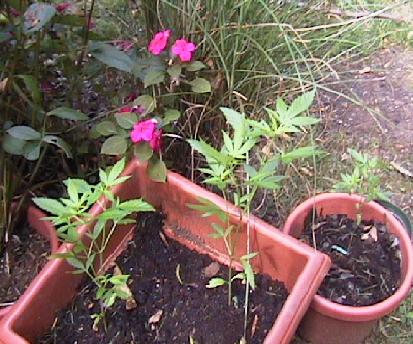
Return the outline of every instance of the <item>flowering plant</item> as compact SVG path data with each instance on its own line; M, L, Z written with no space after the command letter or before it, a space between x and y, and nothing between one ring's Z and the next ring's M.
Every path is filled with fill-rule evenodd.
M143 53L137 52L129 44L127 51L121 51L118 45L111 45L99 42L93 42L90 46L90 52L97 59L109 66L123 71L133 76L137 82L135 87L150 91L145 94L139 94L135 91L124 97L124 102L116 111L113 117L109 116L93 128L92 135L96 138L102 136L106 137L101 149L101 154L116 155L124 155L130 150L142 161L148 161L148 171L152 179L159 181L164 181L166 177L166 167L162 159L162 137L166 131L174 130L173 123L180 118L181 112L173 107L181 105L178 98L173 105L175 98L179 91L199 93L211 93L211 86L208 80L197 75L206 67L202 62L194 60L197 49L197 45L185 38L180 38L172 41L172 30L165 30L156 33Z

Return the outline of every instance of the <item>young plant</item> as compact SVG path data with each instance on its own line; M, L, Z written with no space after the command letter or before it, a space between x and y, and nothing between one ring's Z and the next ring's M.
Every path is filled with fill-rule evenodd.
M94 320L94 328L105 316L105 311L115 303L117 299L127 299L131 296L125 287L129 276L122 274L101 274L99 270L103 263L103 254L117 226L135 223L135 219L130 216L138 212L154 211L153 207L141 199L122 201L112 193L111 188L126 181L130 176L121 176L125 163L124 158L118 162L108 171L99 170L100 182L96 185L91 185L80 179L68 179L64 182L67 189L68 198L54 199L39 197L33 199L36 205L52 215L44 219L49 220L57 227L59 237L63 242L73 244L73 248L70 252L54 254L54 258L66 259L74 268L73 274L85 273L97 287L96 298L100 302L101 312L92 316ZM89 225L93 228L87 235L88 240L81 240L78 231L78 226ZM103 207L103 211L95 216L89 215L88 210L97 202ZM110 201L110 205L105 208L102 202L103 195Z
M335 191L343 191L352 194L357 194L364 197L364 201L356 204L357 210L356 223L360 225L362 218L362 213L364 204L376 199L381 200L388 200L388 194L381 189L381 180L378 174L384 167L383 163L376 157L371 157L365 153L361 153L349 148L348 150L347 150L351 157L353 162L353 172L350 174L341 173L341 181L334 186Z
M247 119L245 115L228 108L221 108L227 122L232 127L232 133L222 132L224 143L219 150L202 140L188 140L192 148L200 153L205 157L207 166L199 169L208 177L203 182L217 187L221 192L224 198L231 201L242 210L239 215L241 222L244 214L247 218L247 241L246 254L240 258L244 272L233 276L231 268L235 254L234 249L233 232L240 229L230 224L228 213L210 202L201 199L199 205L189 205L193 208L202 211L204 216L216 216L221 220L221 224L213 223L214 232L212 237L223 240L226 248L229 262L227 279L215 278L209 281L208 288L212 288L228 284L228 304L232 302L231 284L236 278L245 280L246 289L244 306L245 314L245 328L247 319L249 290L255 288L255 278L251 260L258 254L252 251L250 227L248 219L252 210L252 204L254 197L259 189L278 190L281 186L281 181L286 177L277 175L280 163L289 163L296 159L315 155L321 152L312 147L299 148L289 152L276 151L279 154L267 154L259 157L259 162L252 165L250 159L252 151L258 142L264 141L266 145L274 142L275 138L284 134L300 132L301 128L319 122L315 118L298 115L308 109L314 97L313 91L295 99L289 107L280 99L277 103L277 111L267 109L270 118L268 123L264 120L258 121Z
M64 73L64 77L58 78L66 80L61 86L77 90L83 76L77 62L76 52L88 34L86 19L72 11L76 4L66 3L67 7L34 1L8 1L0 7L0 141L2 148L0 155L0 203L1 207L0 222L0 254L11 235L19 214L30 190L44 163L47 150L57 149L65 153L67 158L71 158L75 150L68 143L76 141L73 121L84 121L89 119L87 115L70 107L74 102L75 95L69 92L57 95L60 82L52 75ZM16 196L21 196L12 214L11 205ZM7 259L7 249L5 253Z

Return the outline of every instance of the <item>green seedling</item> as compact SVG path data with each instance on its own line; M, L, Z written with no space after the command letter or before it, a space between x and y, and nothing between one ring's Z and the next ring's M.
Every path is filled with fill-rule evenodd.
M351 194L357 194L364 197L364 201L356 204L357 210L356 221L359 226L362 219L362 213L364 204L376 199L383 200L388 200L388 194L381 189L382 182L378 173L383 170L384 164L376 157L372 157L367 154L358 152L349 148L348 151L352 159L353 165L353 170L351 174L341 174L341 181L334 185L334 189L337 191L342 191Z
M307 116L298 116L308 109L314 99L314 92L309 92L297 98L289 106L279 98L276 110L267 109L268 119L259 121L248 119L245 114L226 108L221 108L227 123L232 129L228 132L222 131L223 144L219 150L202 140L187 140L193 149L203 155L206 161L206 166L199 169L206 177L205 183L215 186L220 190L224 199L231 201L242 210L238 215L241 222L244 216L249 218L254 197L259 189L277 190L281 187L281 183L285 176L277 175L280 164L288 164L297 159L313 156L321 153L314 147L301 147L286 153L278 149L276 154L267 154L259 158L257 163L251 164L251 157L257 144L263 141L267 144L273 143L283 135L301 132L304 127L318 123L318 119ZM258 253L252 252L250 221L246 221L247 239L246 255L239 258L244 272L233 275L232 266L235 257L234 246L234 234L241 229L232 224L228 211L205 199L200 199L198 204L188 205L193 209L200 211L204 217L212 216L220 221L212 223L213 232L211 236L224 242L229 260L228 273L228 278L214 278L209 281L207 288L214 288L224 285L228 285L228 305L232 300L231 284L236 279L241 279L245 281L245 326L247 317L249 290L255 288L255 279L252 261Z
M75 268L73 274L86 274L97 287L96 298L99 302L101 309L100 313L92 315L95 329L101 320L105 318L105 312L119 299L128 299L131 295L126 292L129 275L119 274L101 274L98 269L103 263L103 254L112 236L118 225L132 224L137 221L131 216L138 212L154 211L153 207L141 199L122 201L111 191L112 187L126 181L130 176L121 176L126 161L122 159L107 171L99 170L100 182L96 185L91 185L80 179L67 179L65 182L68 198L55 199L39 197L33 199L34 203L52 215L44 219L49 220L57 227L59 237L63 242L73 244L73 248L70 252L53 254L53 258L64 259ZM80 225L90 225L92 229L87 235L89 240L82 240L77 232ZM100 214L93 216L88 212L91 206L97 202L103 209ZM102 201L103 195L110 201L108 205Z

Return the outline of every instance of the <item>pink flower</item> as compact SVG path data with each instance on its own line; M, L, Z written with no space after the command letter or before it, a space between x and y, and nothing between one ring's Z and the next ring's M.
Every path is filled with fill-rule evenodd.
M159 152L161 145L161 140L162 132L157 126L158 122L154 119L147 120L141 121L135 124L133 129L131 133L131 138L132 142L136 143L143 142L148 142L154 151Z
M162 132L161 130L157 130L153 133L152 138L149 143L150 143L150 145L153 150L153 151L158 152L161 150L161 140Z
M154 55L158 55L163 51L164 51L167 45L169 37L170 37L170 30L166 30L164 31L158 32L151 41L149 45L148 50Z
M130 113L130 112L142 114L146 111L145 110L142 106L138 105L132 106L126 105L121 107L118 112L121 113Z
M73 5L74 4L67 2L63 2L58 4L55 6L57 12L59 12L60 14L64 14L69 8L70 10Z
M120 113L126 113L133 112L133 108L130 106L122 106L119 110Z
M139 95L138 92L134 91L136 92L132 92L130 93L126 96L124 101L127 102L131 102L135 100L138 96Z
M178 56L182 62L186 62L190 61L194 52L196 51L197 47L194 43L187 41L183 38L183 39L176 40L176 41L172 47L172 53Z

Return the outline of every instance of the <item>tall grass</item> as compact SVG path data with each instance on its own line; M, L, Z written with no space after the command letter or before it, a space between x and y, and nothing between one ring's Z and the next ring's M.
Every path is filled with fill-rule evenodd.
M214 64L210 75L218 87L214 96L214 103L233 105L234 92L241 94L254 111L259 111L261 106L271 104L277 96L288 90L289 92L312 86L325 78L327 72L335 76L334 65L348 55L365 54L380 45L385 37L391 34L391 30L380 33L371 24L378 21L374 17L349 19L330 19L327 14L328 8L323 6L321 1L310 1L304 6L298 1L285 2L265 0L143 0L145 11L151 15L147 17L146 26L147 32L153 32L159 28L172 28L176 34L188 36L195 41L201 42L199 55ZM376 7L372 11L381 11L383 7Z

